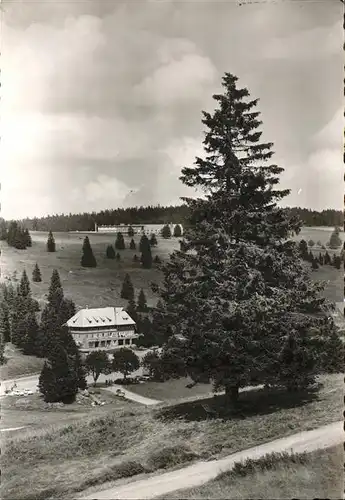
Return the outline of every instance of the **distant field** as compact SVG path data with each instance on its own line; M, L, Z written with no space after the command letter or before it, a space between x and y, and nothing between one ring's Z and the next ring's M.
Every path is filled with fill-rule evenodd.
M307 454L302 463L296 463L293 459L278 461L266 470L262 470L259 465L254 465L253 470L242 476L231 472L222 474L214 480L199 487L176 491L164 496L164 500L178 500L182 498L186 500L201 500L232 499L245 500L249 498L274 499L281 500L289 498L296 498L308 500L315 498L325 498L337 500L342 498L344 490L344 479L342 471L344 460L344 452L343 445L324 450L320 450ZM163 500L161 496L158 500Z
M21 351L13 346L12 344L6 344L5 351L6 363L0 366L0 379L3 380L10 379L14 379L26 375L31 375L36 373L40 373L44 363L43 359L32 356L23 355Z
M106 259L105 254L107 245L115 243L116 234L91 234L89 237L98 265L96 269L84 269L80 265L84 235L65 233L54 233L57 249L56 253L47 253L46 248L47 233L39 232L31 232L33 243L32 247L22 251L11 248L4 242L0 242L1 253L1 276L10 276L16 269L19 279L21 273L25 267L30 279L36 261L41 269L43 282L31 284L33 293L41 302L45 301L51 275L54 268L59 271L65 295L73 299L78 307L102 307L111 305L124 306L128 303L120 297L121 288L125 274L129 272L137 294L142 287L146 294L149 305L154 305L158 299L151 292L150 285L151 281L160 281L160 273L156 266L148 270L142 268L140 264L133 262L134 253L140 257L139 249L133 251L128 249L119 252L121 256L121 261ZM166 240L157 236L158 246L152 250L153 256L158 255L162 259L167 259L172 250L179 248L178 238L173 238ZM134 239L138 245L141 236L136 235ZM125 236L126 245L128 248L130 239Z
M127 250L120 251L121 259L119 263L115 260L105 259L106 245L115 243L116 234L88 234L98 265L96 269L85 269L80 266L81 250L85 235L76 233L54 233L58 252L52 253L46 252L47 232L32 232L33 247L20 251L7 246L6 242L0 242L1 253L1 273L2 277L10 275L16 270L19 278L24 267L30 277L36 261L41 269L43 279L42 283L32 283L33 294L44 304L51 274L54 268L59 271L65 295L73 299L78 307L102 307L113 304L124 306L128 303L120 297L121 287L125 274L129 272L137 294L142 287L145 291L149 305L155 305L157 299L152 292L150 287L151 281L160 282L161 274L155 265L149 270L142 269L140 263L133 262L133 257L135 253L140 256L139 250ZM158 246L152 250L153 256L158 255L162 260L167 259L172 251L179 248L179 238L164 239L158 236ZM323 245L328 241L333 228L306 228L295 239L313 239L315 243L319 240ZM320 279L337 280L337 275L332 268L320 271ZM135 235L134 239L138 247L140 236ZM128 247L130 239L125 235L126 246ZM333 283L330 288L339 287ZM331 291L329 295L336 296ZM315 247L315 252L320 251Z

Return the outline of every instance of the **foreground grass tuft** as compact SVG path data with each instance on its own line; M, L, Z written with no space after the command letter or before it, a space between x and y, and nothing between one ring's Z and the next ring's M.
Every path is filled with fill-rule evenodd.
M186 500L196 500L237 499L242 500L255 498L283 500L289 498L309 499L318 498L338 499L343 497L343 474L344 448L340 445L324 450L320 450L310 453L295 454L281 453L273 453L255 460L250 459L243 462L236 463L230 471L223 472L214 480L199 487L176 491L158 498L162 500L176 500L182 498Z

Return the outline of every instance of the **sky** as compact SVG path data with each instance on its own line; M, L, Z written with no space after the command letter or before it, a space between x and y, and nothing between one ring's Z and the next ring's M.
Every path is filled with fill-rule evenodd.
M292 191L283 204L321 210L327 208L343 209L343 54L342 5L340 0L279 0L254 3L244 0L240 7L237 0L210 1L198 0L77 0L33 1L3 0L1 32L1 137L0 150L1 216L7 219L40 216L55 213L71 213L150 204L179 204L181 196L196 194L178 180L182 167L192 165L196 156L202 156L203 127L201 110L213 111L216 105L211 96L220 90L220 82L225 71L239 76L239 85L248 87L252 98L259 98L259 109L263 123L263 139L274 143L274 162L285 168L280 185Z

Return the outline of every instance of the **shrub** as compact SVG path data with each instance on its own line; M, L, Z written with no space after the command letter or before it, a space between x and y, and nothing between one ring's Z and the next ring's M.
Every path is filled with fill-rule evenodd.
M188 447L179 443L178 445L168 447L164 447L156 452L152 453L149 459L149 465L151 465L154 470L160 469L164 469L170 467L193 460L199 456Z

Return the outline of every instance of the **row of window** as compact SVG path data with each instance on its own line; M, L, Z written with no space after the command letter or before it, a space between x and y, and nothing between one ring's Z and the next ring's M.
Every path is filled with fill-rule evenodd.
M126 345L131 345L132 343L132 339L119 339L118 341L114 340L113 341L109 340L103 341L94 341L96 342L89 341L88 343L88 347L90 348L107 347L113 345L121 346Z
M96 338L112 337L116 337L121 336L122 332L114 331L113 332L93 333L87 333L79 334L72 332L73 337L76 339ZM130 334L134 334L134 330L126 332L126 335Z

